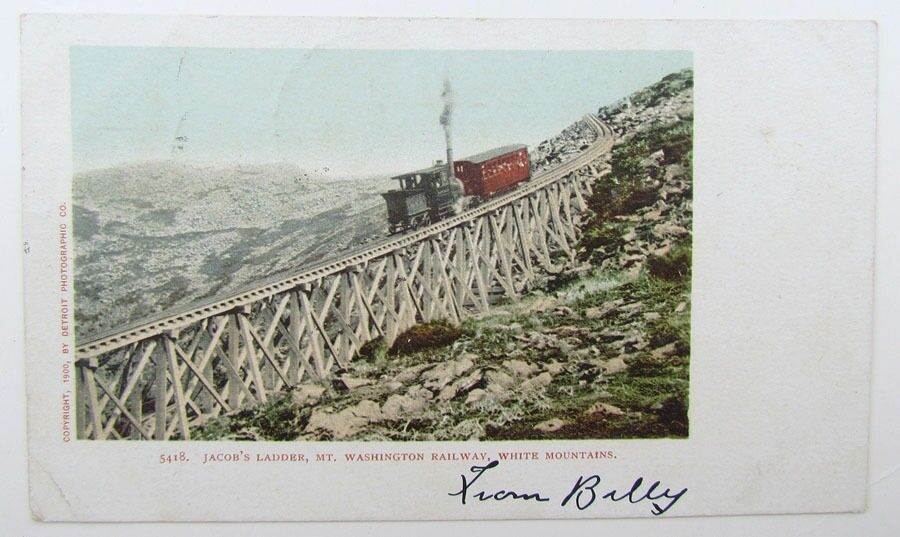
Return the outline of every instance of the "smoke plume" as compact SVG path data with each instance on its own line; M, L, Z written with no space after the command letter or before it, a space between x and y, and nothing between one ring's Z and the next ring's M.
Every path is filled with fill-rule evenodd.
M444 130L445 135L447 160L446 164L447 168L447 177L454 177L453 166L453 154L451 140L451 119L453 108L453 91L449 79L445 79L442 93L441 95L444 102L444 107L440 119L440 123Z
M441 96L444 103L444 107L440 119L440 123L444 128L445 132L449 132L451 123L451 117L453 109L453 91L449 79L445 79L443 89Z

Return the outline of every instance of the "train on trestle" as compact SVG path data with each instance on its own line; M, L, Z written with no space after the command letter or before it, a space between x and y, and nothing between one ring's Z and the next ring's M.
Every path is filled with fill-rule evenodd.
M431 224L460 213L516 186L531 177L531 165L527 147L521 143L495 148L454 162L450 146L447 150L447 162L437 161L431 167L399 175L391 178L399 182L399 188L382 193L387 205L388 215L388 230L390 234L400 233Z

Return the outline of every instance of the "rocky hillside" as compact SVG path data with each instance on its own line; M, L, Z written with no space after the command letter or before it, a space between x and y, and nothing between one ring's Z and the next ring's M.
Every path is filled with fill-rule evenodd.
M468 320L458 327L437 323L415 326L389 349L377 341L368 344L362 355L328 385L304 384L261 405L210 421L199 431L199 438L267 440L462 440L686 437L688 433L688 405L690 334L692 123L692 71L681 71L598 113L623 134L609 159L613 173L601 179L594 166L585 170L597 178L580 247L580 264L561 275L546 279L537 291L519 301L497 305L486 315ZM577 127L546 147L576 147L582 144Z
M76 336L79 341L125 324L239 289L244 286L383 236L386 213L380 193L391 186L388 178L365 180L327 180L290 165L207 167L177 162L146 162L87 172L74 177L74 224L76 247Z
M572 158L588 147L597 138L597 133L581 119L565 129L558 135L542 142L535 147L529 148L532 173L537 173L555 166Z

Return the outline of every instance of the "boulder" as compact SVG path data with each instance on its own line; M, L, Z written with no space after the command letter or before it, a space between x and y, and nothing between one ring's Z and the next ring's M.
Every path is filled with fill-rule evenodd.
M626 413L620 408L610 404L599 402L591 406L585 414L601 413L613 416L620 416Z
M351 391L357 388L368 385L374 382L370 379L355 377L348 375L342 375L339 380L339 381L347 391Z
M625 371L628 367L623 358L619 357L600 362L601 371L602 371L604 375L613 375Z
M315 404L319 400L326 390L326 387L316 384L300 384L294 388L291 394L292 401L296 404L300 405Z
M500 391L504 391L516 384L516 380L514 378L502 371L496 370L488 370L485 375L489 390L496 393L499 391L495 387L499 387Z
M483 374L481 370L477 370L462 378L443 388L440 392L437 398L442 401L448 401L473 389L483 378Z
M663 359L673 355L676 353L676 344L677 343L673 342L654 349L650 352L651 356L655 359Z
M552 381L552 377L550 373L544 372L523 382L521 386L524 391L542 389L549 385Z
M337 413L333 413L327 410L314 410L310 417L305 431L309 433L318 433L325 432L335 439L343 439L358 433L369 423L379 421L383 418L379 405L373 401L365 400L360 402L355 406L347 408Z
M588 319L599 319L604 317L618 308L625 300L617 299L605 303L599 307L593 307L585 309L585 317Z
M534 429L545 432L553 432L560 429L565 425L564 421L558 418L551 418L553 419L546 420L539 423L534 426Z
M553 376L559 375L564 369L564 364L554 361L544 365L545 370ZM582 349L588 352L590 351L587 349Z
M538 366L526 362L521 360L505 360L502 365L518 376L527 377L537 371Z
M391 381L384 383L385 390L393 392L399 390L404 386L402 383L395 380Z
M657 257L664 257L668 255L671 251L671 246L672 245L668 244L663 245L650 251L651 254Z
M689 231L685 228L672 222L663 222L653 226L653 234L658 237L676 237L689 234Z
M364 418L372 422L378 421L382 419L382 415L379 404L370 400L362 400L353 407L350 408L351 412L357 417Z
M552 329L552 332L561 337L567 338L575 336L576 337L582 334L583 329L578 327L568 325L564 325Z
M465 401L465 404L472 404L480 402L484 400L490 393L484 389L477 388L470 391Z
M428 400L423 397L413 397L406 395L399 395L395 394L390 396L382 406L381 411L383 418L392 420L400 418L404 416L416 415L424 411L428 404Z
M423 372L421 377L424 382L424 386L431 390L440 390L460 375L464 373L469 369L474 366L474 361L464 355L458 359L440 363L429 369Z
M424 364L420 364L406 368L399 373L393 379L404 384L417 379L422 371L431 367L431 364L426 363Z
M432 399L433 395L431 391L419 385L414 385L407 390L406 395L415 398L421 398L427 400Z

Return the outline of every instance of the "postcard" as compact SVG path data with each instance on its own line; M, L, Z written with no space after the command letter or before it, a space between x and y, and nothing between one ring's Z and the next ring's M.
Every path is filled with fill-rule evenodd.
M645 517L856 511L865 509L875 201L876 27L864 22L567 21L27 15L22 18L22 115L29 466L33 517L41 520L106 521L392 520Z

